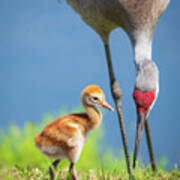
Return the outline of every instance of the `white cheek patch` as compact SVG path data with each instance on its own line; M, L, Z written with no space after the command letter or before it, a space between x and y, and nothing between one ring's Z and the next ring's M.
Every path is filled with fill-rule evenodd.
M85 96L85 100L86 104L91 105L89 106L93 106L94 105L91 100L90 100L88 96Z

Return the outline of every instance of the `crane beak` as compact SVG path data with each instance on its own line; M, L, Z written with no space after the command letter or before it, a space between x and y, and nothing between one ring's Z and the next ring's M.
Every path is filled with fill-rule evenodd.
M134 151L133 164L133 168L135 168L136 164L137 157L139 148L140 141L141 139L142 133L144 126L146 118L146 115L143 113L138 113L137 126L136 134L135 147Z
M105 101L101 103L100 102L100 106L109 110L113 112L115 110Z

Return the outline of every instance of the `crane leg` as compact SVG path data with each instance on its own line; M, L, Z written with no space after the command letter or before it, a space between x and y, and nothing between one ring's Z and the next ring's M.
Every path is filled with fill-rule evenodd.
M149 155L151 163L152 170L155 171L157 170L155 161L154 156L153 150L152 143L151 139L149 126L148 119L146 119L145 122L145 129L147 142L149 153Z
M130 176L132 175L132 170L131 170L129 154L128 150L128 146L126 136L124 123L122 111L121 104L122 92L120 88L118 83L115 78L112 64L111 60L111 56L109 46L109 44L107 43L104 44L106 54L106 58L108 67L109 75L110 79L111 91L116 107L118 117L119 121L120 128L122 137L123 144L125 156L126 157L127 169Z

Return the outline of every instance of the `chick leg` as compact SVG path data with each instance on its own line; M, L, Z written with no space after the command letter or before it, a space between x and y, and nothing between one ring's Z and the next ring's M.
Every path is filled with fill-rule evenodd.
M72 175L72 179L74 180L78 180L78 178L77 173L75 169L74 164L72 161L69 168L69 171Z
M54 176L53 167L55 170L57 166L60 161L61 160L56 159L58 160L55 160L49 168L50 180L54 180Z

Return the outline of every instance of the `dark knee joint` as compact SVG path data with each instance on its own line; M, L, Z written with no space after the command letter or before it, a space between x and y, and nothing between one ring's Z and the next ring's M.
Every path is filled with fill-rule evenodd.
M122 90L121 90L117 81L115 81L111 83L111 90L113 98L120 101L122 97Z
M53 165L54 168L56 168L58 164L60 161L61 160L55 160L52 165Z

